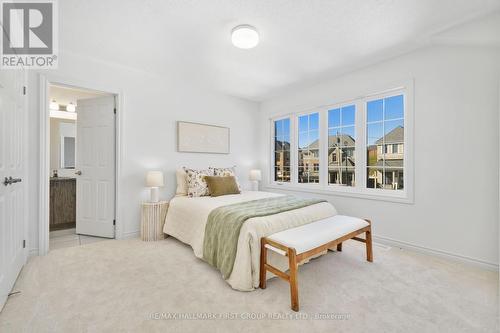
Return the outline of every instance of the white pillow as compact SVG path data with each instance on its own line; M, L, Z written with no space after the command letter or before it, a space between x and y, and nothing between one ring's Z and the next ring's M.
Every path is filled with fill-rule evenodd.
M221 168L209 167L209 169L213 171L215 177L216 176L232 176L234 177L239 190L241 193L242 189L241 186L238 180L238 178L236 174L236 166L232 166L234 167Z
M187 176L186 171L182 168L180 168L176 170L176 180L177 184L176 195L179 196L187 196L188 193L187 188Z

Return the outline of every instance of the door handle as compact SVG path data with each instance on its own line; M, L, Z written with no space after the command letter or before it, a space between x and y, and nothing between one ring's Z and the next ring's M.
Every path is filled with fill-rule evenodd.
M82 175L82 172L79 170L74 173L77 175Z
M23 180L20 178L12 178L12 176L8 177L5 177L3 183L5 186L20 182Z

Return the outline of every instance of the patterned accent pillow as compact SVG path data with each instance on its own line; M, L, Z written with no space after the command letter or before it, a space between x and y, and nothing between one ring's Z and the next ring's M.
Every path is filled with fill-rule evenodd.
M208 186L204 178L206 176L214 176L213 170L209 169L201 170L189 169L184 167L184 171L186 172L187 196L191 197L210 196Z
M234 167L224 168L217 168L209 167L209 169L213 171L213 175L215 176L219 176L226 177L230 176L234 177L239 190L241 193L241 186L236 175L236 166L232 166Z

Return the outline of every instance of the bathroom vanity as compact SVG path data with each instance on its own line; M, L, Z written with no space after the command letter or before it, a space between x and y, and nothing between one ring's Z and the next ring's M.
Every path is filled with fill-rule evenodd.
M50 177L50 214L49 218L50 224L50 231L62 229L73 228L76 226L76 179L69 177Z

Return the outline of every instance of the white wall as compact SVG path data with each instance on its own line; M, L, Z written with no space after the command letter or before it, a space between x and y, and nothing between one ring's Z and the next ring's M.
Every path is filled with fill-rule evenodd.
M259 122L261 131L260 158L263 170L268 170L269 152L269 119L272 115L334 103L349 96L354 97L380 86L390 87L395 82L413 78L415 86L414 98L415 130L415 194L414 205L329 195L325 197L336 206L340 213L370 218L374 221L374 235L389 241L393 240L407 246L411 245L467 258L491 267L498 266L498 210L499 194L498 189L499 149L498 116L500 64L500 50L496 49L443 46L434 46L333 79L305 89L293 89L262 103Z
M161 198L169 198L175 193L175 169L184 165L194 167L225 166L238 165L240 178L246 186L249 170L254 167L257 145L254 140L257 122L258 104L212 92L196 85L196 76L179 76L163 77L155 76L131 69L101 62L67 53L61 53L59 59L59 69L50 71L50 75L55 75L88 83L95 83L98 87L107 86L123 91L123 144L121 192L123 212L123 237L131 236L138 232L140 220L140 202L148 199L148 191L144 186L146 170L151 169L159 169L165 171L166 185L161 191ZM176 153L176 124L177 120L197 121L230 127L232 152L228 155ZM32 254L38 247L39 124L39 84L37 73L30 73L28 83L29 105L29 191L30 195L29 222L29 246Z

